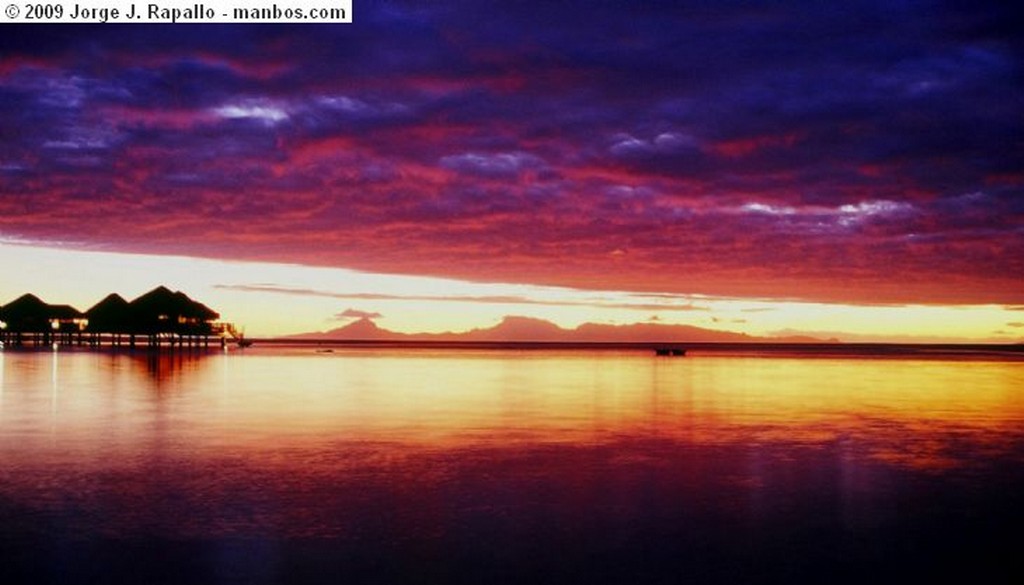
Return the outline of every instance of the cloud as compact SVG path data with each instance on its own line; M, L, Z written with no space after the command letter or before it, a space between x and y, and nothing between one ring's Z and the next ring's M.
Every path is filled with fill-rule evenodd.
M863 303L1023 303L1024 245L1019 106L1005 97L1020 88L1018 38L1006 3L928 6L866 0L844 5L783 2L760 8L732 2L704 11L683 3L605 1L584 11L562 2L542 6L490 1L424 5L400 0L364 9L357 27L160 26L120 30L13 27L0 41L0 235L38 241L63 241L70 225L81 244L110 250L326 265L370 271L579 288Z
M613 156L629 158L634 157L644 157L654 155L670 155L682 153L696 148L697 142L693 137L677 132L664 132L648 139L637 138L629 134L621 134L614 136L612 145L608 149Z
M336 314L334 318L339 320L356 319L361 319L374 320L382 317L382 314L377 312L370 312L349 308L344 311Z
M506 178L515 177L525 170L541 168L544 164L542 158L523 152L506 153L485 154L479 153L467 153L442 157L439 162L440 166L457 172L491 178Z
M269 125L273 125L287 120L290 116L283 108L270 102L259 100L248 100L240 102L224 105L214 108L213 112L217 115L227 119L252 119Z
M602 300L584 301L552 300L512 295L402 295L375 293L357 293L335 292L273 284L238 285L218 284L214 288L247 292L257 292L356 300L395 301L446 302L555 306L576 306L612 309L674 311L708 311L709 307L695 305L691 303L674 303L668 302L646 303L617 302Z
M821 231L831 229L861 228L900 221L902 227L919 212L916 206L911 203L886 200L867 200L848 203L832 207L820 205L782 205L770 203L754 202L745 203L736 210L737 213L776 218L791 229L802 229L812 231Z

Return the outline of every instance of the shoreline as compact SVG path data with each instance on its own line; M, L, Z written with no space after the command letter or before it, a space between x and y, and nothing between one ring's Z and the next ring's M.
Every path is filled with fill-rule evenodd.
M58 343L56 351L66 352L136 353L143 354L208 354L243 351L263 348L286 349L399 350L490 351L554 352L559 351L592 352L648 352L654 357L657 349L685 349L686 356L672 356L681 359L688 357L739 355L743 356L827 358L846 357L943 359L948 358L994 358L1024 361L1024 344L952 343L905 344L901 343L843 343L689 342L683 341L661 342L585 342L545 341L463 341L253 338L249 347L240 347L235 342L202 344L164 344L153 346L143 343L131 348L126 344L98 344ZM53 345L29 344L18 346L8 344L0 347L0 352L34 353L55 351Z

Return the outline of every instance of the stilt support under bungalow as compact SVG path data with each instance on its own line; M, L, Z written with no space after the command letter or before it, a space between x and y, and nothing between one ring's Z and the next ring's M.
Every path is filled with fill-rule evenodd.
M126 346L131 350L139 348L152 349L190 350L210 348L212 339L217 341L216 347L226 347L230 339L220 334L203 335L161 334L147 334L139 341L136 334L103 333L93 332L51 332L41 331L33 332L0 330L0 341L6 348L35 348L51 347L55 342L59 346L97 348L121 348Z

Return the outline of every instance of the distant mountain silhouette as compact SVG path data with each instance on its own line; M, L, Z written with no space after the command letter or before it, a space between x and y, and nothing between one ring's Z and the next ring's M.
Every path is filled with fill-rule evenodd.
M318 338L342 339L361 340L387 340L399 338L405 338L404 334L392 332L381 328L371 319L363 317L345 326L323 333L314 333L292 336L297 338L301 337Z
M616 325L585 323L574 329L565 329L545 320L519 316L506 316L501 322L490 328L475 329L459 333L428 333L406 334L383 329L370 319L362 318L344 326L324 332L313 332L287 336L286 338L300 340L373 341L518 342L582 342L633 343L708 342L735 343L750 342L817 343L836 340L824 340L806 336L760 337L739 333L709 329L694 326L647 323Z
M550 342L572 340L567 338L573 332L561 328L555 324L541 319L517 316L507 316L497 325L490 328L476 329L460 334L445 334L457 339L464 339L468 341L527 341Z

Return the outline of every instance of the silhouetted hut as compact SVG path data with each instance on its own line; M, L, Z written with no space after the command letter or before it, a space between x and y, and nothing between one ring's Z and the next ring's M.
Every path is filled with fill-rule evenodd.
M112 293L100 301L85 312L88 322L88 330L97 333L128 333L131 328L131 320L129 303L117 293Z
M4 321L7 330L18 332L51 332L55 330L68 331L76 331L81 329L85 323L84 314L69 305L50 305L31 294L25 294L0 309L0 321Z
M26 294L5 305L0 310L0 321L5 322L7 331L16 332L46 332L52 330L49 317L50 313L48 305L33 294Z
M132 332L153 335L165 333L199 336L209 335L213 332L212 322L219 318L219 314L201 303L194 301L179 291L174 293L162 285L128 303Z
M207 345L210 338L233 330L229 324L214 323L221 315L205 305L193 300L183 293L160 286L129 302L116 293L110 294L84 313L68 305L49 305L30 293L0 307L0 342L12 342L20 346L26 339L36 344L53 342L84 343L84 333L88 332L88 343L92 345L112 344L119 345L124 334L131 347L135 347L137 335L146 335L149 347L158 346L165 340L171 345Z
M14 336L16 343L22 343L22 334L31 334L38 340L41 334L43 343L48 343L59 334L65 334L65 338L70 339L70 333L81 332L86 323L84 314L69 305L50 305L31 294L26 294L0 308L0 322L3 322L4 338Z

